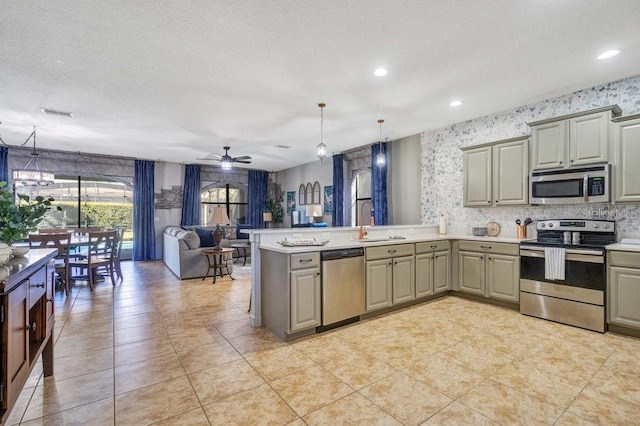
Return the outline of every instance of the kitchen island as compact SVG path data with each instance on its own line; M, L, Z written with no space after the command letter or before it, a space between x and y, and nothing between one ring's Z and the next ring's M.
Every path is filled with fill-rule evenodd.
M359 240L359 228L290 229L274 230L249 230L252 250L252 306L250 318L251 324L256 326L264 325L284 340L313 332L321 322L320 301L321 297L320 256L323 251L363 248L365 252L366 284L367 288L364 317L371 316L444 294L450 290L458 290L458 278L457 258L452 255L452 248L457 249L458 240L464 240L477 245L477 250L491 250L492 244L483 245L478 243L489 242L509 248L517 254L519 239L515 237L476 237L461 233L438 235L436 225L368 227L366 238ZM518 280L517 274L510 273L514 278L509 284L508 292L504 292L503 299L510 302L517 301ZM316 245L287 247L279 243L285 240L291 242L308 241ZM519 272L517 258L512 257L507 265L515 272ZM501 299L500 289L494 295ZM466 293L474 293L473 287Z
M2 326L0 341L2 349L1 380L1 423L4 424L24 385L39 357L42 353L43 372L45 376L52 376L54 369L53 335L54 315L54 284L53 280L54 266L54 259L57 253L57 249L32 249L26 255L10 259L8 263L0 266L0 319Z

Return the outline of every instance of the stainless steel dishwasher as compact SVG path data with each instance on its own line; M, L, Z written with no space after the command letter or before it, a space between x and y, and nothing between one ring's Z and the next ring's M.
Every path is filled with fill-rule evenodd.
M365 274L364 249L360 248L327 251L321 252L322 268L322 327L342 322L346 323L359 320L359 316L365 312Z

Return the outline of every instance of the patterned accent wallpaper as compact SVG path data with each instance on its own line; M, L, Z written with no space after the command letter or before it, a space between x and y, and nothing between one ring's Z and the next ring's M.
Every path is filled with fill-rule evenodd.
M455 124L423 133L421 138L422 156L421 177L422 181L421 200L421 223L437 224L440 213L445 213L448 227L465 229L470 233L472 226L485 226L488 221L496 221L503 227L500 236L516 236L515 219L529 217L533 219L564 218L589 218L616 219L619 237L640 237L640 205L577 205L470 208L463 208L463 164L461 147L475 145L530 134L530 129L525 123L616 104L622 109L622 116L640 112L640 75L586 89L556 98ZM529 232L536 228L531 224Z

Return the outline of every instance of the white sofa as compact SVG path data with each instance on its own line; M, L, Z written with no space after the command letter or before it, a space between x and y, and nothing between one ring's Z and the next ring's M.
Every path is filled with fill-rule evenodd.
M163 236L163 259L166 266L180 279L186 279L204 277L208 272L208 264L206 256L201 255L200 238L196 232L189 230L185 230L178 226L167 226L164 231ZM230 257L227 261L227 267L231 275L233 270L233 261Z

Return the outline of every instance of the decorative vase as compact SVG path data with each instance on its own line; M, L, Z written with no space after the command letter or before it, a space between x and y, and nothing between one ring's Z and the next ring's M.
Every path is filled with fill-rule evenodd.
M10 245L11 253L14 257L18 257L25 256L29 251L29 246L16 246L12 245L11 247Z
M5 243L0 242L0 265L6 264L8 262L12 255L12 249Z

